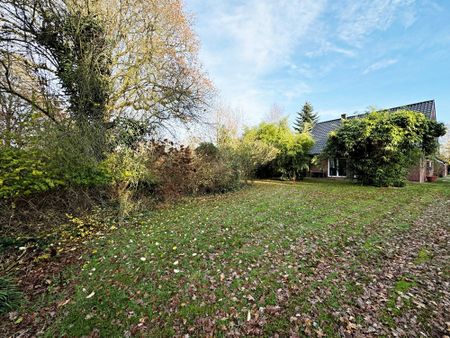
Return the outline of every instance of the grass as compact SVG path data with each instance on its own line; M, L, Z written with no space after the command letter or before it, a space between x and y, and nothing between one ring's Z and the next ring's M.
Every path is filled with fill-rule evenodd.
M12 311L19 307L22 302L22 295L16 286L14 280L8 277L0 277L0 315L10 311Z
M382 320L390 327L395 327L395 322L394 318L401 316L402 312L406 310L410 307L412 302L411 298L403 296L412 288L418 284L412 280L401 279L396 281L393 288L389 293L389 297L386 304L386 308L382 316Z
M254 186L235 193L211 197L192 199L166 209L135 214L127 220L127 225L92 243L91 251L84 256L85 263L80 270L72 273L72 279L76 284L75 292L54 323L46 332L46 336L84 336L98 330L102 336L121 336L125 333L145 332L147 336L170 336L179 334L224 336L231 332L271 335L275 333L286 335L293 329L303 334L322 333L335 336L340 323L334 312L354 302L361 293L363 284L370 280L369 271L363 269L365 263L374 267L383 264L387 248L383 245L387 239L409 230L410 225L433 200L440 196L449 197L448 184L412 184L400 189L363 187L339 181L307 181L296 184L268 181L257 182ZM395 292L404 292L412 285L400 280L395 286Z
M418 252L417 256L414 262L417 264L422 264L428 262L431 258L430 252L425 248L421 248Z

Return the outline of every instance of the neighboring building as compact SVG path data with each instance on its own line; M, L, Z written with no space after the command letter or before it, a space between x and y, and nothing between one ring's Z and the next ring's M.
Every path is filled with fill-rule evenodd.
M448 174L448 164L444 161L440 159L436 158L434 162L435 168L435 175L436 175L440 177L446 177Z
M315 124L311 132L312 136L316 142L310 152L311 155L318 155L322 153L326 145L329 133L340 127L343 119L363 118L366 114L356 115L347 117L346 114L342 114L341 118L322 122ZM344 159L329 158L323 159L311 167L310 172L311 176L322 177L347 177L347 161ZM426 177L435 174L434 167L434 161L422 157L418 164L414 165L409 171L408 180L413 181L422 182L426 181ZM436 112L434 100L421 102L387 109L387 111L408 110L422 113L432 120L436 120Z

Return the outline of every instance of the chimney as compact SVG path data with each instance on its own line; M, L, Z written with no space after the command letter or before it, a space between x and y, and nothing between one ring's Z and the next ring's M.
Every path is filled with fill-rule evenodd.
M345 114L341 114L341 119L346 119L347 117L348 116L344 113Z

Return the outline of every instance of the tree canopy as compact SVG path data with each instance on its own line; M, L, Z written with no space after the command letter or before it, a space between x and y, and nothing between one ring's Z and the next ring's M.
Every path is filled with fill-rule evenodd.
M314 142L311 136L306 132L300 133L294 133L289 127L286 117L277 123L270 123L262 122L258 127L249 128L244 132L243 139L249 142L262 142L273 147L277 150L277 155L271 164L275 172L288 179L295 179L302 176L302 172L307 168L309 160L308 156L308 152L312 147Z
M207 107L212 85L202 70L198 60L198 45L196 37L191 28L189 17L184 14L181 0L124 1L116 0L4 0L0 5L0 18L2 22L0 33L0 91L16 96L54 121L60 121L59 114L68 115L77 122L101 121L108 124L121 116L144 120L150 125L162 127L173 120L189 122L197 119Z

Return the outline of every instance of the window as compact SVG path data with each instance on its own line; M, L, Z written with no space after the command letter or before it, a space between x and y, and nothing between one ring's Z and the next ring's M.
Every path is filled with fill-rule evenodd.
M331 158L333 159L329 159L329 176L338 176L337 173L337 159Z
M347 174L347 164L346 159L343 159L331 158L327 161L329 161L328 169L328 176L333 177L345 177Z
M347 164L346 159L338 159L338 175L336 176L347 176Z

